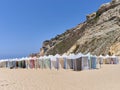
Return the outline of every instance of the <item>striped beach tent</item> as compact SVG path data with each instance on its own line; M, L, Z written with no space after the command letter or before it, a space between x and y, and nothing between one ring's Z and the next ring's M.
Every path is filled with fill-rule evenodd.
M102 65L103 59L101 55L100 56L96 56L96 69L102 68L101 67L101 63Z
M49 56L51 63L51 69L54 69L52 70L57 69L57 58L55 56L51 55Z
M26 68L27 67L26 64L26 58L24 57L22 58L21 59L21 68Z
M91 64L90 61L90 57L87 53L87 55L82 55L80 59L82 60L82 70L86 70L90 69Z
M31 57L29 61L29 66L31 69L35 68L35 61L33 57Z
M35 63L35 69L40 69L39 60L39 58L36 58Z
M56 59L59 59L59 69L64 69L65 64L64 66L65 62L64 64L65 61L65 58L61 57L60 57Z
M76 60L76 55L72 53L67 57L67 61L68 59L70 63L70 69L73 69L74 70L76 66L76 64L74 60Z
M114 55L109 58L111 58L111 62L109 63L114 64L118 64L119 62L119 60L117 56Z
M118 64L120 61L120 56L117 56L118 60Z
M51 67L51 63L50 58L47 57L49 56L44 56L43 59L44 64L43 62L44 66L45 69L50 69Z
M64 65L64 61L59 59L62 57L58 54L57 53L54 57L56 58L56 69L58 70L62 68L63 65L64 67L63 63Z
M103 58L104 60L104 56L101 55L97 57L97 61L98 61L100 65L104 63Z
M25 57L24 59L25 61L25 65L28 70L30 68L29 63L30 58L29 57Z
M44 59L42 55L40 58L39 56L39 63L40 69L44 69Z
M7 67L11 69L15 68L14 67L13 63L13 59L8 59L7 63Z
M76 71L81 71L82 69L82 57L78 58L74 58L73 61L73 70Z
M50 69L55 69L56 67L56 59L53 55L49 55L48 57L50 60Z
M111 59L109 55L105 55L107 56L104 56L103 63L106 64L110 64L110 61Z
M0 68L6 68L7 66L7 60L0 60Z
M69 59L71 64L70 65L71 69L73 69L75 71L80 71L81 69L81 62L80 58L76 55L74 54L70 54L68 57L68 61Z
M26 63L26 68L29 69L30 69L30 60L31 58L30 57L26 57L25 61Z
M93 69L97 69L97 56L90 56L91 63L91 67L89 68Z
M63 54L62 57L64 61L64 69L70 69L70 62L69 61L71 60L67 58L69 57L65 54Z

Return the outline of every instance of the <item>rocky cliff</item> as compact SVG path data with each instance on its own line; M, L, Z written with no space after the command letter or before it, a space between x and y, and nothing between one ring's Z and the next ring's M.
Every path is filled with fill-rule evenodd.
M98 10L98 11L86 16L87 20L84 22L78 25L74 28L68 30L62 34L60 35L55 36L57 37L50 39L52 40L47 40L43 42L43 45L41 49L40 48L40 53L41 55L46 54L53 54L53 55L57 53L60 54L66 53L68 54L72 53L76 53L80 52L85 53L85 54L89 52L96 55L100 55L100 54L104 55L108 54L110 55L114 54L116 55L120 55L120 0L113 0L109 3L103 4Z

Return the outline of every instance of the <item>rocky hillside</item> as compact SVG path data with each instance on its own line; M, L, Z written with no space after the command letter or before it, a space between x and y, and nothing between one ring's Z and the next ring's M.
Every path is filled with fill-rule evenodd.
M68 54L73 53L79 53L77 52L87 53L89 52L96 55L100 55L100 54L104 55L108 54L110 55L114 54L116 55L120 55L120 0L113 0L109 3L103 4L98 10L98 11L91 14L85 17L88 19L84 22L78 25L74 28L68 30L62 34L60 35L55 36L57 37L50 39L52 40L47 40L43 42L43 45L41 49L40 50L40 55L47 54L53 54L53 55L57 53L61 54L66 53Z

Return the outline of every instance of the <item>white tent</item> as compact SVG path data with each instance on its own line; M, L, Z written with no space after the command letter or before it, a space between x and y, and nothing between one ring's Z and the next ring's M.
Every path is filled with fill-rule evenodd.
M76 59L76 55L72 53L72 55L71 53L68 57L68 59Z

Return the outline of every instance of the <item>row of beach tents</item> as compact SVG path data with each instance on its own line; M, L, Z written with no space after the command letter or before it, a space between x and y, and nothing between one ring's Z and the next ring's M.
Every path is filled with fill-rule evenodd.
M38 58L36 57L28 57L22 58L10 59L6 59L0 60L0 68L9 68L11 69L16 68L14 69L18 68L35 69L57 69L55 70L64 69L71 69L75 71L87 70L92 69L97 69L101 68L101 65L104 64L119 64L119 57L117 56L108 56L110 55L102 56L103 55L98 56L92 55L89 53L85 55L84 55L80 53L76 54L72 54L68 55L63 54L62 56L58 54L54 55L56 56L51 55L47 56L42 56Z

